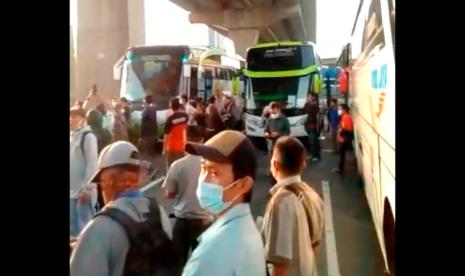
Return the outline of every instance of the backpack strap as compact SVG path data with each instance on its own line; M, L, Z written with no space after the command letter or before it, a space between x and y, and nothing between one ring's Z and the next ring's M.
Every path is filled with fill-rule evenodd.
M301 200L301 202L304 208L307 221L309 227L310 237L312 241L312 247L315 248L319 245L319 241L313 241L313 226L310 213L308 209L306 207ZM302 191L294 185L293 184L285 186L285 189L291 192L299 198L303 195Z
M149 211L147 219L149 219L153 225L160 229L163 229L161 223L161 219L159 207L158 203L156 199L152 197L147 197L147 198L149 201Z
M134 219L124 212L119 209L110 207L108 207L97 213L94 217L94 218L100 216L105 216L109 217L115 221L123 227L130 241L132 241L137 234L138 232L137 226L136 228L137 223Z
M105 208L94 216L95 217L103 215L109 217L121 225L124 229L131 243L140 233L148 231L152 231L155 229L159 229L163 231L160 218L160 211L157 202L155 198L147 197L149 201L149 211L146 215L150 223L141 223L137 222L130 216L123 211L119 209L110 207Z
M91 133L91 131L87 131L83 132L83 133L81 137L80 144L80 148L84 157L86 157L85 150L84 151L84 146L85 138L87 134Z

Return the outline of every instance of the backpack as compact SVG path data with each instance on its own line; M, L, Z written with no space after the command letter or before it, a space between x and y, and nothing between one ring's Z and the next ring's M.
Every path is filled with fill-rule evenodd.
M166 275L174 275L178 262L179 255L172 242L164 231L161 224L160 212L157 201L153 198L148 198L150 202L149 207L149 212L144 214L148 219L142 222L137 222L124 212L116 208L105 208L94 216L108 216L123 227L130 241L130 248L126 256L124 271L124 276Z
M84 157L86 156L85 152L84 147L85 138L87 134L91 133L91 131L85 131L82 135L80 142L80 148L82 153Z

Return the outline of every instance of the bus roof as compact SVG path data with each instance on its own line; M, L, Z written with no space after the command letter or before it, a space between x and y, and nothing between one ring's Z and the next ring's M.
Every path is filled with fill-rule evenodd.
M136 54L145 54L146 52L150 52L156 49L188 49L199 50L208 51L206 50L216 49L216 48L208 46L194 45L146 45L142 46L133 46L129 47L127 51L132 51ZM223 49L218 49L221 50Z
M312 42L308 41L280 41L276 42L273 42L257 44L253 46L248 48L247 51L250 49L262 48L269 47L290 46L296 46L309 45L314 47L316 45Z

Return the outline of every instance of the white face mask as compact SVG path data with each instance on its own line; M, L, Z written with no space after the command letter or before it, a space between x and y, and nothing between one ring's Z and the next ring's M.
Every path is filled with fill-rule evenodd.
M272 114L269 116L273 119L275 119L279 117L279 113L275 113L273 114Z
M341 116L343 114L343 110L339 109L338 111L338 115Z

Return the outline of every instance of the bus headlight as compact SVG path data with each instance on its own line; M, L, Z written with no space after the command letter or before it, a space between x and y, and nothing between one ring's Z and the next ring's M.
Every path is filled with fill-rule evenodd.
M261 121L253 118L248 117L250 118L247 118L247 123L251 125L251 126L258 127L256 128L260 127L261 123Z
M302 117L293 124L291 124L291 127L300 127L305 126L306 118L307 117Z

